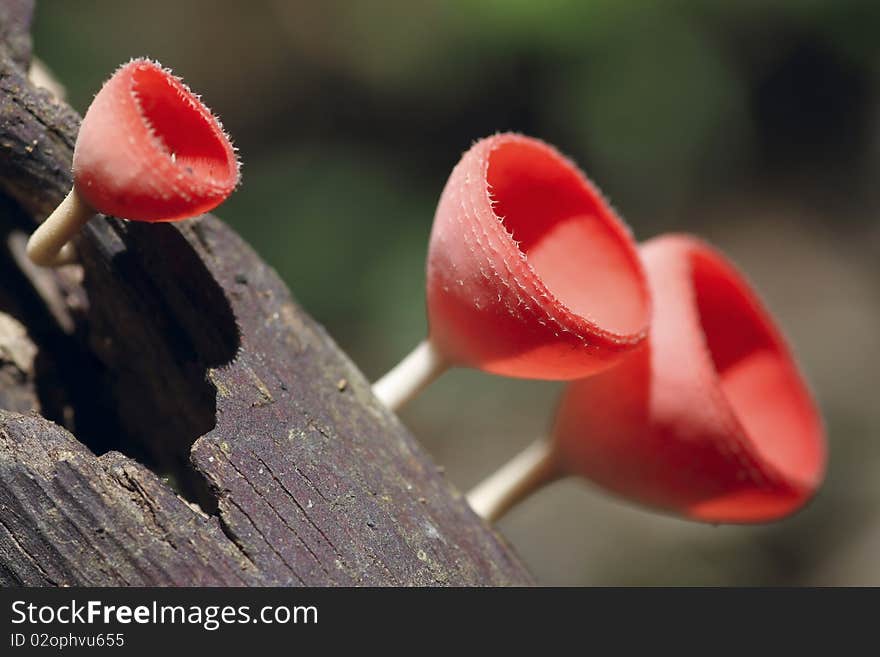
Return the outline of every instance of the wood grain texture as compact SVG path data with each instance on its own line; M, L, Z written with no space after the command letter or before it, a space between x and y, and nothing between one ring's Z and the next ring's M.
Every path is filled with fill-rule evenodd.
M28 393L37 408L42 400L55 399L55 419L74 429L76 435L36 414L0 412L0 581L8 584L49 585L496 585L531 584L531 577L505 543L471 511L397 419L372 396L369 384L324 331L295 304L283 282L233 231L211 215L173 225L136 224L99 216L86 227L77 243L83 265L51 273L33 271L10 238L0 265L14 272L12 296L28 299L16 318L34 332L36 347L53 365L35 374ZM70 188L69 167L79 119L72 110L31 87L16 60L0 54L0 189L33 223L43 218ZM1 234L11 236L22 226L10 213L0 213ZM0 377L0 388L18 388Z
M239 585L257 583L254 566L223 534L218 521L182 500L146 468L114 451L97 458L65 430L36 415L25 416L0 411L0 581L5 584L46 585Z
M34 7L34 0L4 0L0 5L0 46L6 50L10 58L18 65L23 68L27 66L31 57L31 44L30 30Z

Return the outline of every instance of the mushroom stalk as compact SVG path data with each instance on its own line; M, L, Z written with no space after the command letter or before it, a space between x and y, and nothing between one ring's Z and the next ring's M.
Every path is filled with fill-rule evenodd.
M494 523L516 504L540 488L561 477L562 472L552 445L548 440L543 439L535 442L471 490L467 495L467 502L475 512L489 523Z
M28 71L28 77L35 86L45 89L50 92L56 101L61 100L65 100L66 94L65 87L61 84L53 73L42 60L34 56L31 60L31 64Z
M391 370L373 384L372 388L375 395L390 409L396 411L417 395L451 366L436 349L428 338L419 344L416 348Z
M27 245L27 255L37 266L56 267L76 262L76 252L70 240L95 214L95 210L82 199L74 187L61 203L37 229L31 236Z

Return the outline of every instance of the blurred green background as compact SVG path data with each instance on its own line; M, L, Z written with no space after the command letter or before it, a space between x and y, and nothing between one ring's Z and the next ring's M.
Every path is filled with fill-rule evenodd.
M874 0L680 1L550 0L361 1L219 0L41 0L35 21L35 50L67 87L70 101L81 113L112 69L132 56L151 55L183 76L222 118L244 156L244 184L219 211L280 273L303 305L322 323L371 379L379 376L424 336L423 261L435 204L451 168L473 140L509 128L546 139L574 158L615 203L641 240L671 229L700 232L730 254L757 284L794 344L827 417L832 457L827 483L810 508L791 520L759 528L702 526L633 508L575 480L555 485L514 511L499 527L544 584L880 584L880 221L880 38L880 4ZM457 486L467 488L546 429L559 387L553 384L511 381L458 370L445 377L402 414L404 419Z

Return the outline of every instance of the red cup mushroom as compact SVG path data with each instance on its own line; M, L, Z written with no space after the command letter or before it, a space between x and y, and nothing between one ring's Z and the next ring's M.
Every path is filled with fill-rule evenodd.
M476 512L493 521L517 501L545 483L566 475L582 476L629 500L696 520L717 523L748 523L770 521L794 513L812 497L822 481L827 457L822 419L780 331L748 283L722 255L694 237L675 235L650 240L641 249L653 301L652 329L645 345L615 368L568 385L557 413L551 440L537 443L479 486L468 497Z
M582 172L549 144L510 132L483 139L466 152L453 171L440 198L433 225L427 261L427 307L430 336L374 386L374 392L389 407L396 410L450 366L463 366L512 377L567 381L599 372L613 364L644 340L649 322L649 297L636 247L626 226Z
M82 122L73 156L73 188L59 206L33 234L28 243L27 252L32 261L42 266L57 266L75 261L75 252L69 241L97 212L130 220L153 222L176 221L209 211L225 200L238 184L240 167L235 150L216 117L182 81L157 63L146 59L135 59L119 68L96 95Z

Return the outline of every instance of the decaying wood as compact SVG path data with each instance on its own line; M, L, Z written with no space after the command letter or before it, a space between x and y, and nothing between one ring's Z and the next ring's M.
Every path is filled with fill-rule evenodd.
M56 272L36 271L21 256L22 233L44 217L69 189L71 155L79 119L71 109L30 86L19 58L0 53L0 190L17 209L0 213L0 235L5 236L0 269L6 272L0 304L0 350L0 432L0 583L33 585L210 584L255 585L526 585L532 580L506 545L472 513L396 418L375 400L365 379L319 326L296 305L283 283L235 233L211 215L174 225L141 225L99 216L87 226L77 244L83 265ZM3 321L8 321L7 340L18 341L18 351L4 352Z
M33 0L4 0L0 5L0 43L14 62L22 68L27 66L31 58L31 44L30 29L34 6Z
M151 472L115 451L97 458L63 429L36 416L25 416L0 411L0 471L3 477L0 493L0 579L7 583L107 585L151 584L239 585L259 582L254 565L224 535L216 519L185 503Z

